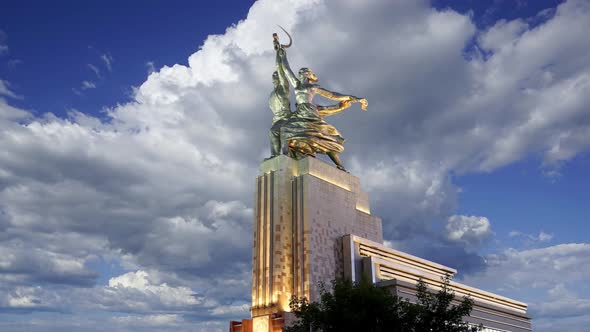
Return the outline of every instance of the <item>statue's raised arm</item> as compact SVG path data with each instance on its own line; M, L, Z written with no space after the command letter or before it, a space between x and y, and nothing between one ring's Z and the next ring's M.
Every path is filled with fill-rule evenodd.
M292 41L286 45L281 45L279 42L278 36L275 32L273 35L273 41L274 49L277 51L275 59L276 71L279 81L281 87L286 87L287 93L289 95L289 84L283 67L281 64L281 57L279 54L280 49L284 54L284 48L288 48L291 45Z
M279 67L283 71L287 78L287 79L292 86L295 87L301 83L299 79L295 75L290 67L289 63L287 58L285 49L281 47L277 50L277 54L279 61Z

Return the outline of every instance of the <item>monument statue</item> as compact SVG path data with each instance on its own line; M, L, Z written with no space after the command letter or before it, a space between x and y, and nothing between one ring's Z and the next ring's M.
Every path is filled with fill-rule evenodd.
M280 144L285 144L290 156L299 159L306 156L315 157L316 153L327 154L338 168L345 171L339 156L344 149L343 144L345 140L335 127L324 121L323 117L336 114L350 107L352 102L360 102L362 110L366 110L368 103L366 99L342 94L325 89L316 84L318 78L310 68L300 68L298 78L290 68L285 49L292 45L292 40L289 34L283 29L290 39L289 45L280 45L277 34L273 34L273 41L277 54L277 74L280 83L281 74L285 76L287 80L293 87L295 95L296 109L287 119L281 119L276 122L278 126ZM313 103L313 99L316 94L340 103L328 106L320 106ZM275 129L275 122L271 131L271 138ZM280 90L285 92L285 87ZM288 97L288 86L286 89Z

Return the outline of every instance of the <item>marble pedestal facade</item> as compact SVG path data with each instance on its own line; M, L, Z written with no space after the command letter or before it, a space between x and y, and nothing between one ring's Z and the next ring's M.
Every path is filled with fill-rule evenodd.
M383 242L381 219L371 216L367 193L361 192L359 179L320 160L313 158L295 160L285 156L279 156L261 163L256 183L254 235L253 250L252 305L253 331L258 332L257 323L264 332L272 331L272 327L266 328L267 317L273 317L289 311L289 301L292 295L300 297L304 296L313 301L319 297L318 282L331 282L336 276L343 275L342 237L347 234L355 234L377 242Z

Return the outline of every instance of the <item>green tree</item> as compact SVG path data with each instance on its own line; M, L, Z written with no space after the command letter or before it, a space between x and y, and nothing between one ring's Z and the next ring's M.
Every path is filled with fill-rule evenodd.
M450 281L450 277L448 276L443 279L443 284L441 288L438 292L434 293L429 292L426 284L421 278L417 285L417 303L412 304L408 307L409 313L405 316L410 319L407 321L408 331L421 332L425 332L429 331L436 332L474 332L482 330L482 326L471 326L463 320L463 316L469 316L473 307L473 300L467 297L463 297L463 300L457 304L452 304L455 300L455 295L453 290L449 288Z
M442 289L435 293L429 293L426 284L420 279L417 289L417 303L412 303L393 295L386 289L378 287L365 280L355 283L345 279L333 280L331 292L324 285L320 284L320 298L318 302L310 302L305 298L292 298L290 304L291 310L298 319L292 326L286 328L286 332L360 332L383 332L387 331L410 332L466 332L479 331L480 327L472 327L463 322L462 318L470 313L473 304L472 300L465 298L457 305L453 305L454 294L448 287L450 279L446 277Z
M353 283L346 279L338 279L332 282L332 292L328 291L322 283L320 287L320 302L310 302L305 298L292 298L290 305L293 312L299 320L292 326L286 329L286 332L307 332L311 331L334 332L360 331L373 332L391 331L393 327L401 327L402 317L408 303L392 295L385 289L379 288L364 280L358 283Z

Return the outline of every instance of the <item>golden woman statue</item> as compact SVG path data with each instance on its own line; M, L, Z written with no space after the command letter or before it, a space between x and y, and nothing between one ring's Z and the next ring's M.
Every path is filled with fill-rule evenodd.
M339 156L344 149L343 144L345 140L335 127L324 121L323 117L338 113L350 107L352 102L361 102L361 110L365 110L368 104L366 99L334 92L322 88L317 84L318 78L310 68L301 68L298 73L299 77L295 76L289 65L286 54L285 47L275 42L279 63L279 67L284 73L294 89L296 105L296 109L285 124L281 128L281 141L287 142L290 156L297 158L308 156L313 156L317 153L327 154L338 168L345 171ZM339 104L328 106L319 106L313 103L313 98L317 94L332 100L339 101Z

